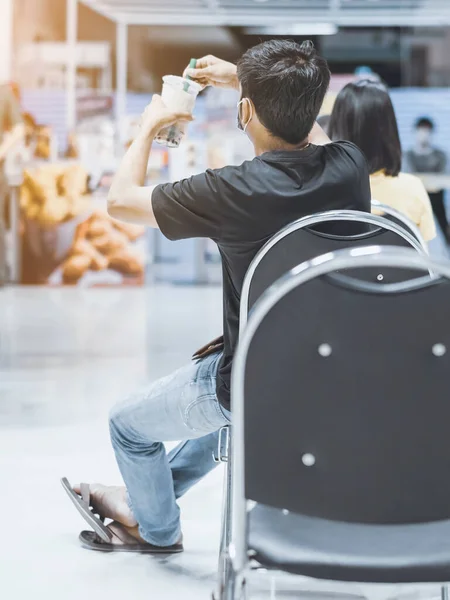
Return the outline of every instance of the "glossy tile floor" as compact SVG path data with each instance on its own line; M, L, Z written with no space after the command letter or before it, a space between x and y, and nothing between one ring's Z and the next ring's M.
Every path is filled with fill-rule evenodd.
M107 432L107 415L109 407L142 382L165 374L187 361L193 350L221 332L221 292L219 288L191 288L166 286L149 289L76 289L12 288L0 290L0 463L1 493L0 596L6 600L81 600L121 600L130 597L134 600L208 599L214 584L221 498L221 473L219 468L181 500L186 552L169 558L153 558L139 555L99 554L83 550L76 538L84 523L60 487L59 478L66 475L72 482L83 480L110 483L120 482ZM362 596L367 589L299 580L279 576L275 582L265 579L252 579L252 598L299 597ZM425 597L437 596L434 588L425 592ZM386 597L384 588L377 591L377 597Z

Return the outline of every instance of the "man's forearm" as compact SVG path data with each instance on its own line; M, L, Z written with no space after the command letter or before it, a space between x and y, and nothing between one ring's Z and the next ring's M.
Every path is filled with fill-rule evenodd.
M113 179L108 198L112 202L125 190L135 186L139 187L144 185L151 148L155 134L152 132L148 134L140 132L136 138L131 144L122 160L118 170Z
M112 182L108 197L108 211L111 216L124 221L148 225L154 227L159 227L153 211L152 201L153 187L144 186L152 142L159 131L178 122L188 122L194 119L189 112L174 111L167 108L159 95L154 94L151 102L145 110L142 116L140 132L127 151Z
M155 135L153 132L148 133L140 132L127 151L113 180L108 196L108 212L112 217L122 221L156 227L157 225L152 209L151 198L152 188L144 186L151 146Z

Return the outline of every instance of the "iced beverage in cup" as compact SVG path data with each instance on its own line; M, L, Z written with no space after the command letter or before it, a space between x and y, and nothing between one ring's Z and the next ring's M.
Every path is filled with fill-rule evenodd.
M163 85L161 97L164 103L169 109L181 112L192 113L195 105L196 98L202 87L192 80L177 76L169 75L163 77ZM175 123L159 132L155 139L158 143L170 147L178 147L185 132L186 123Z

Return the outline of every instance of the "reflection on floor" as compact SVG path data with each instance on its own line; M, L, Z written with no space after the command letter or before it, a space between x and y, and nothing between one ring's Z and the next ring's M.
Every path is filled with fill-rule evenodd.
M84 524L59 485L59 477L66 475L71 482L100 480L113 483L121 481L108 440L107 415L110 406L141 383L169 372L187 360L194 350L221 332L221 291L217 288L156 287L150 290L122 289L99 289L93 290L23 288L0 290L0 468L2 492L2 543L0 547L0 597L10 600L80 600L122 600L130 596L135 600L197 600L210 598L215 576L221 496L221 473L218 469L181 500L186 552L169 558L150 558L144 556L94 553L81 549L76 536ZM276 582L280 597L310 597L314 588L330 593L362 594L361 587L316 584L279 577ZM274 598L273 582L254 580L252 598Z

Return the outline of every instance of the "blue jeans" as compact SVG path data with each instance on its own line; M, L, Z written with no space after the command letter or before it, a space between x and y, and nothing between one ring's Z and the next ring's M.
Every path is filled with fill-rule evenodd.
M133 395L113 409L110 416L110 430L112 443L118 464L128 492L130 506L139 525L140 535L149 543L160 546L168 546L176 543L181 537L180 512L176 500L216 466L212 456L218 445L218 429L230 423L230 413L221 407L216 396L216 376L221 353L207 357L199 362L195 362L152 384L147 389ZM167 455L163 442L185 440Z

